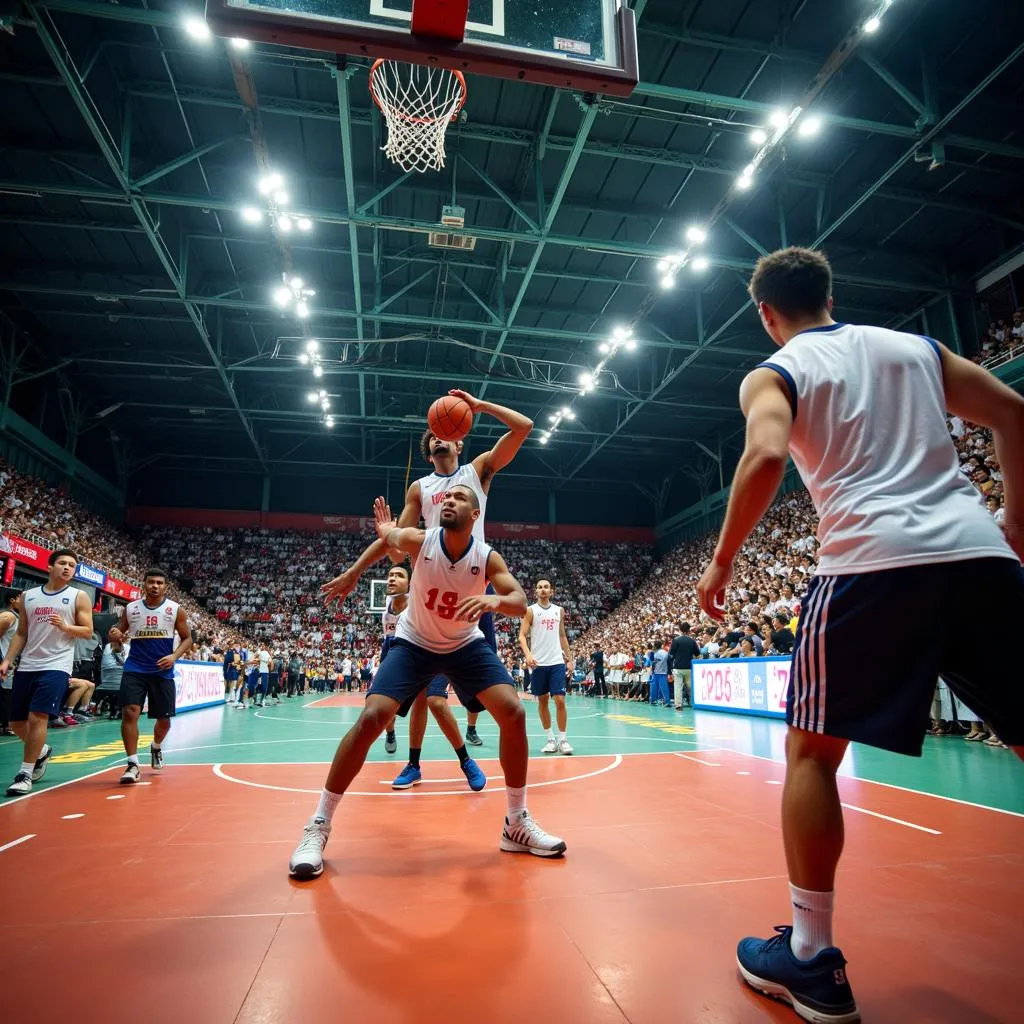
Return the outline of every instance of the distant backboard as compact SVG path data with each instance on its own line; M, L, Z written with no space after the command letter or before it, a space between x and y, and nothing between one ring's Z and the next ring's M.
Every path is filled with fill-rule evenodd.
M387 594L387 579L374 579L370 581L370 600L369 611L376 613L382 613L386 610Z
M444 37L412 33L414 0L208 0L207 21L216 34L376 59L388 58L582 91L627 96L638 82L635 14L618 0L469 0L467 21L451 23L451 0L415 0L417 25L445 25Z

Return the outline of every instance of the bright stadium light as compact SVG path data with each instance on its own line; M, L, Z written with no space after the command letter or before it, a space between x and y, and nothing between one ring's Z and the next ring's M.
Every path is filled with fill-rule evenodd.
M757 128L750 134L750 141L755 145L760 146L766 143L768 138L767 134L762 128Z
M292 222L290 217L286 214L282 214L277 217L276 223L279 231L285 233L289 233L292 228Z
M709 267L710 263L709 259L703 256L699 256L693 260L691 265L693 270L696 272L703 272Z
M691 225L686 232L686 237L692 244L701 244L706 240L707 234L706 230L702 227L698 225Z
M310 360L309 356L305 353L300 353L298 357L298 361L303 365L308 365Z
M664 275L660 282L661 287L666 290L671 290L675 284L675 278L671 275Z
M306 348L309 353L317 352L319 348L319 342L315 339L309 339L306 344Z
M313 227L313 223L311 219L307 217L301 217L297 219L296 224L300 231L307 232L311 231Z
M310 309L307 303L303 300L299 300L296 304L295 310L296 316L304 320L310 316Z
M881 19L877 16L873 16L864 23L863 29L865 33L870 34L877 32L881 25Z
M539 443L543 445L548 443L549 436L548 434L544 434L539 437Z
M611 350L611 346L606 342L602 342L599 346L599 352L603 354L608 354Z
M274 193L273 198L274 202L283 207L288 205L290 197L288 193L282 190L280 190Z
M257 188L261 195L268 195L282 188L284 181L282 175L276 172L269 172L258 179Z
M563 407L561 410L561 415L565 418L569 420L574 420L576 415L574 411L569 407Z
M281 307L287 306L291 300L292 296L291 290L283 286L279 286L274 290L273 297L275 304Z
M334 418L329 416L325 420L325 425L328 429L333 428L334 424Z
M211 31L204 19L196 15L186 15L183 19L183 26L186 33L195 40L201 42L205 43L210 41L212 37Z
M808 138L817 135L822 126L822 117L815 115L809 115L800 121L798 125L798 134L802 137Z
M625 347L627 351L631 352L635 351L637 347L637 343L634 339L630 339L625 342Z
M789 116L787 112L781 109L772 110L769 121L772 126L776 128L785 128L789 121Z
M323 368L318 364L313 368L314 377L321 378L323 374Z
M240 215L245 222L253 224L259 224L262 220L262 212L255 207L249 206L241 208Z
M753 185L753 170L748 166L741 174L737 180L736 183L737 188L741 190L747 190Z
M246 39L238 37L232 37L229 42L232 48L239 51L247 51L250 47L250 41Z
M312 391L307 394L307 398L310 403L316 403L320 397L316 391Z

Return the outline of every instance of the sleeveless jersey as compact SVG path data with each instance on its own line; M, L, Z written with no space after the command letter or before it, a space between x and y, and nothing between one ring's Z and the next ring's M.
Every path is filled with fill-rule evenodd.
M468 486L477 494L481 513L473 527L473 536L479 542L483 542L487 497L475 468L471 463L459 466L452 475L442 476L434 473L419 479L421 504L421 516L428 531L439 527L441 507L446 492L455 485Z
M386 603L386 608L382 615L382 627L385 640L392 639L395 635L399 621L404 612L392 612L394 597L388 597Z
M129 654L124 666L124 672L164 676L169 679L173 679L173 669L162 669L157 667L157 661L173 652L176 638L175 624L179 607L177 603L166 599L155 608L148 607L143 598L130 603L127 607L128 634L131 639Z
M442 528L427 529L425 539L415 563L407 608L399 620L395 637L436 653L451 653L484 636L477 623L455 619L456 606L466 597L484 595L487 584L487 564L491 547L474 537L465 553L456 561L451 561L444 548Z
M14 614L14 619L13 623L0 639L0 660L3 660L17 632L20 620L17 614Z
M819 574L842 575L915 565L992 557L1016 558L978 492L960 471L958 457L946 424L942 369L938 345L933 339L877 327L839 324L803 331L761 365L776 370L789 386L794 414L789 450L819 514Z
M545 609L538 602L531 606L533 618L530 634L530 649L539 667L547 667L565 663L560 640L560 628L563 611L560 606L552 604Z
M28 622L26 643L19 662L19 671L58 671L70 674L73 670L75 638L62 633L47 620L56 613L69 625L75 625L75 606L78 590L69 586L55 593L50 593L42 586L25 592L23 599L23 609Z

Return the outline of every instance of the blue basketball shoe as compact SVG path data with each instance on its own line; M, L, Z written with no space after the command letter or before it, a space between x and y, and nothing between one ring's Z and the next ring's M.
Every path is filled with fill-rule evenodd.
M418 784L422 781L422 774L419 767L409 763L395 779L392 784L392 788L396 790L402 790L410 788Z
M807 961L798 960L792 952L790 943L792 926L776 926L777 935L771 939L745 938L737 946L737 961L741 975L748 984L759 992L790 1004L799 1017L814 1024L852 1024L861 1020L845 971L846 961L839 949L832 947L823 950Z
M487 780L485 775L475 760L469 758L461 764L461 768L466 776L470 789L475 792L479 792L485 788Z

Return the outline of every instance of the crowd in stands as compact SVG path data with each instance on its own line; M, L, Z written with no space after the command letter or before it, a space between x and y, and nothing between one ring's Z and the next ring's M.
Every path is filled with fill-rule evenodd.
M1024 354L1024 307L1017 309L1009 319L1002 319L991 322L979 345L974 361L986 366L997 364Z

